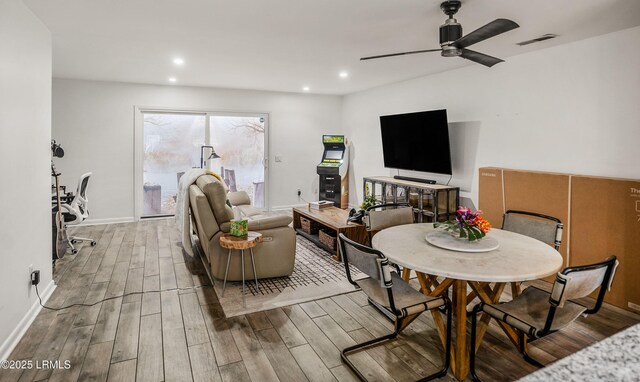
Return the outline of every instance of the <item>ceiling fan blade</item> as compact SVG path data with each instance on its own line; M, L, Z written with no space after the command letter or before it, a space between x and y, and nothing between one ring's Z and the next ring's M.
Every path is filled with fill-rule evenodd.
M427 50L422 50L405 52L389 54L373 56L366 57L360 58L360 61L362 61L381 58L391 57L395 56L408 55L421 53L432 52L440 51L443 49L429 49Z
M452 43L453 46L462 49L487 39L498 35L519 27L519 25L513 21L506 19L497 19L464 36Z
M471 50L466 49L462 49L460 57L470 60L488 67L492 67L494 65L504 61L504 60Z

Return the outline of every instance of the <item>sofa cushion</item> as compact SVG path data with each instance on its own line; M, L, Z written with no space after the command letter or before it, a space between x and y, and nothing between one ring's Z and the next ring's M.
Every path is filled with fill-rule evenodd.
M250 205L251 201L249 195L244 191L239 191L235 192L229 192L227 195L229 202L234 206L241 206Z
M226 204L227 200L226 196L227 192L223 184L214 177L210 175L203 175L198 178L196 182L197 185L208 199L210 207L213 211L216 220L219 224L230 221L233 217L233 210Z

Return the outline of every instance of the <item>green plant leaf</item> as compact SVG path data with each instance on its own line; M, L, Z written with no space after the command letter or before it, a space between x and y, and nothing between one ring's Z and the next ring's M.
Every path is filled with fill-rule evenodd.
M468 235L469 241L473 241L477 240L476 234L472 228L466 228L467 232L468 230Z
M471 230L473 230L474 234L475 235L477 239L479 239L485 236L485 235L480 229L476 227L472 227Z

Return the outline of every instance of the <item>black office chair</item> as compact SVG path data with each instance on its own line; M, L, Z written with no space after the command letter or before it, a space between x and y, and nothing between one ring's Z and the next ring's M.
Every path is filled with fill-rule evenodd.
M568 267L557 274L556 280L550 293L534 287L527 287L523 293L511 301L505 303L493 304L481 303L475 306L472 312L470 371L474 381L480 381L475 369L477 314L483 312L495 319L506 323L518 331L518 344L519 350L525 360L538 367L545 366L530 356L527 351L527 341L542 338L567 326L583 314L594 314L598 312L602 304L606 291L610 289L618 263L617 258L613 256L601 262L591 265ZM588 307L575 300L589 295L599 287L599 292L595 303L592 307Z
M349 282L362 290L368 297L371 304L388 313L387 315L393 317L394 327L394 332L344 349L341 353L342 360L365 382L365 377L348 358L349 353L395 338L414 320L423 312L433 309L445 308L447 315L447 329L444 359L442 369L420 380L427 381L446 375L450 364L452 319L452 312L449 300L446 296L436 297L427 296L409 286L392 268L383 253L374 249L357 243L340 234L339 243ZM369 277L353 281L350 270L350 264L354 266Z

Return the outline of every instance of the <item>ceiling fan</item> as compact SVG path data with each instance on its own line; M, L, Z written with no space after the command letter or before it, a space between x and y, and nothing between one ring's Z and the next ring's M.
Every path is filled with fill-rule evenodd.
M440 44L441 48L403 52L365 57L361 58L360 61L397 56L439 51L443 57L461 57L489 67L504 61L504 60L471 50L465 48L469 46L519 27L519 25L513 21L506 19L497 19L462 37L462 27L453 16L457 13L461 6L461 1L456 1L452 0L441 3L440 7L445 14L450 16L440 28Z

